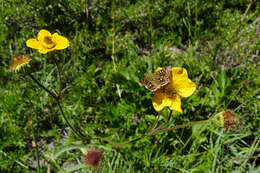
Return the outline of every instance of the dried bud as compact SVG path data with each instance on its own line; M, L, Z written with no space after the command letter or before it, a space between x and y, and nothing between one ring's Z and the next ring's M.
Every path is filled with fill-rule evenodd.
M94 148L94 149L89 150L84 156L83 160L85 164L89 166L91 168L95 170L100 168L101 163L103 159L103 153L99 150Z
M32 121L28 121L28 125L32 128L32 126L33 122Z
M13 71L25 74L31 73L39 70L40 68L40 67L39 63L34 60L32 60L29 56L21 55L13 55L11 59L12 62L11 63L10 70Z
M24 72L27 66L28 67L31 60L32 59L28 56L12 56L12 63L10 67L11 70L14 71L18 72L19 71L22 69Z
M218 125L222 127L224 127L225 130L232 129L236 127L237 127L238 120L235 115L232 111L228 109L228 110L220 112L221 113L216 114L213 118L214 122Z

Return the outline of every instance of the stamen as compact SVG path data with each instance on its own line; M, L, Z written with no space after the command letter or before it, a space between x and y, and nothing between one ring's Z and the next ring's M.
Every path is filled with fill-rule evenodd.
M53 42L49 36L45 36L44 38L44 42L48 44L53 44Z
M164 86L162 91L163 91L168 98L174 98L176 96L177 92L173 87L171 83L167 84L166 86Z
M43 46L49 49L50 49L56 46L57 45L53 42L51 37L50 36L46 36L45 35L44 40L43 44L44 42Z

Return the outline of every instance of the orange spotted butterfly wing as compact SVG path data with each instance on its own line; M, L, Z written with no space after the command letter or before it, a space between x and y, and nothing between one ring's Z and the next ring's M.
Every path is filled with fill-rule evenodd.
M171 70L171 67L169 66L165 68L163 68L163 69L151 74L144 74L144 77L141 81L140 79L140 83L146 87L148 89L153 92L168 84L170 80L169 78Z

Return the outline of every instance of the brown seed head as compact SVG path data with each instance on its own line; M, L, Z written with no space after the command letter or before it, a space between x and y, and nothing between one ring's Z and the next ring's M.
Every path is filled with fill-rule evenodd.
M238 122L238 120L235 115L232 111L228 109L228 110L225 111L221 114L223 115L224 127L225 130L230 129L232 129L236 127Z
M226 111L223 111L217 114L213 117L214 122L221 127L224 127L225 130L231 129L235 129L236 128L238 124L238 120L235 115L231 110L227 109Z
M95 170L99 168L100 168L100 163L101 165L103 153L99 150L94 148L94 149L89 150L84 156L83 160L85 164L89 166L90 167Z

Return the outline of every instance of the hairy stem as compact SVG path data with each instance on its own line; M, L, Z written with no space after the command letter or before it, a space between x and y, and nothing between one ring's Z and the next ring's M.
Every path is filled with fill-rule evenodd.
M61 96L62 84L61 75L61 71L58 64L57 60L54 58L54 62L56 66L58 74L59 85L58 94L59 99Z
M160 113L158 113L157 118L153 125L147 130L148 133L157 126L158 122L160 118Z
M75 129L70 123L66 117L61 105L58 97L52 92L44 86L35 78L34 77L32 74L29 74L29 75L34 82L36 83L43 89L53 97L53 98L57 103L59 109L66 123L72 130L76 135L82 138L86 138L87 137L80 132Z
M176 125L176 126L170 128L160 129L154 131L150 134L149 135L149 136L154 135L159 133L168 131L177 129L182 128L188 127L198 124L208 123L212 121L213 120L203 120L199 121L195 121L190 123L180 125Z
M57 101L57 104L62 115L64 119L67 124L73 131L76 135L82 138L86 138L86 136L79 131L76 130L70 123L66 117L63 110L61 105L60 104L59 100L55 100Z
M52 92L44 86L35 78L34 77L33 75L29 73L28 75L29 75L32 80L36 83L49 94L56 100L58 100L58 97Z
M129 141L126 141L121 143L117 143L109 139L100 138L102 139L100 140L106 141L117 147L128 144L138 141L145 138L146 137L158 134L159 133L168 131L177 129L182 128L188 127L198 124L202 124L211 122L214 121L210 119L208 120L195 121L193 122L180 125L176 125L176 126L170 128L160 129L161 125L160 127L156 129L151 132L149 132L146 134L145 134L142 136Z
M166 122L157 128L157 129L161 129L165 127L169 122L172 116L173 112L172 110L171 110L168 118ZM155 128L155 130L156 130L156 129Z

